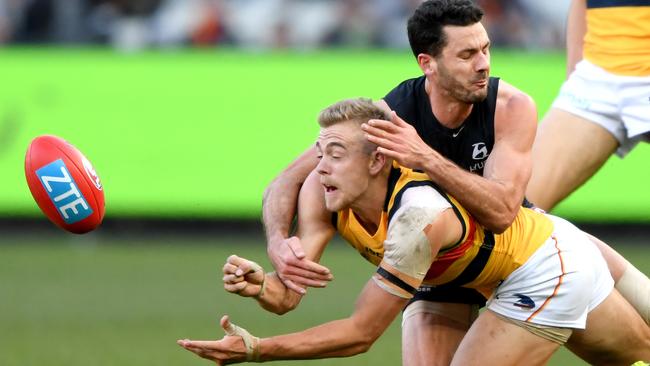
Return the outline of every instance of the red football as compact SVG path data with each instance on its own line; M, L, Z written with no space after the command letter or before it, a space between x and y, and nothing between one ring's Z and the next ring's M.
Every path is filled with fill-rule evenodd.
M99 226L102 221L105 211L104 191L98 176L88 159L77 149L66 141L58 137L50 135L44 135L35 138L30 144L26 154L25 163L25 173L28 185L33 197L40 208L51 221L60 227L70 232L80 234L88 232Z

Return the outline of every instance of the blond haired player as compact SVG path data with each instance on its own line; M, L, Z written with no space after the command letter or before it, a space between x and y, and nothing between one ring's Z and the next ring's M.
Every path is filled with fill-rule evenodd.
M533 149L533 172L526 191L527 197L539 207L549 210L574 191L598 171L613 153L623 157L639 142L648 139L650 131L650 0L574 0L571 5L567 29L567 72L568 76L550 110L539 126ZM645 319L650 323L650 280L611 248L601 243L599 247L606 259L617 288Z
M424 174L395 165L366 140L360 126L384 112L367 99L355 99L338 103L324 110L319 118L321 130L316 146L321 161L306 181L300 196L298 232L312 258L317 259L336 230L332 224L331 213L335 211L338 231L361 253L373 253L366 258L379 265L377 271L362 291L352 315L348 318L331 322L297 333L259 339L223 318L221 323L228 335L220 341L201 341L179 340L180 345L202 357L224 363L351 356L367 350L405 306L421 284L440 286L454 284L476 289L489 296L487 308L472 325L453 358L452 365L499 365L542 364L572 336L567 346L590 363L631 364L641 359L650 360L650 330L636 312L615 290L604 259L586 235L566 221L525 208L519 210L512 225L501 234L494 234L481 226L454 198L443 192ZM233 255L224 266L226 289L248 296L254 295L263 307L277 311L295 305L289 299L300 296L290 290L274 275L265 275L258 265Z

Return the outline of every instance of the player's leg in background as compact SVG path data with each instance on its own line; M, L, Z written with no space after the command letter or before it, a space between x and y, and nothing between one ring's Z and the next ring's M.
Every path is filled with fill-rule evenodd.
M526 196L536 206L548 211L574 191L595 174L616 150L619 144L617 140L611 133L601 126L573 114L557 108L552 108L539 125L532 152L533 170L531 178L527 187Z
M542 209L549 210L575 190L593 175L618 148L618 140L602 126L560 109L552 108L539 125L533 149L533 172L527 188L526 196L534 204ZM593 240L606 260L617 289L637 310L644 320L650 324L650 280L617 252L606 244L597 239Z
M606 299L589 313L585 330L575 330L566 345L571 351L591 364L596 365L630 365L639 360L650 362L650 329L626 300L614 289Z
M451 365L480 365L484 366L493 365L505 366L510 365L545 365L554 352L559 348L559 344L538 336L516 324L504 320L488 309L479 316L463 339L456 353Z
M615 287L622 296L634 307L646 324L650 325L650 279L629 262L617 252L605 243L592 235L587 234L590 240L597 246L607 263L610 272L615 282Z
M402 365L407 366L445 366L449 365L458 346L478 313L478 306L465 304L422 301L416 301L408 305L403 314L402 329Z

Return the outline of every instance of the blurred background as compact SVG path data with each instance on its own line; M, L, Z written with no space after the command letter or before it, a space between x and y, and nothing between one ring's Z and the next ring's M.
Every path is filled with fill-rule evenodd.
M379 99L402 80L421 75L406 40L405 24L420 0L0 0L0 289L0 365L198 365L207 363L174 345L177 338L221 338L218 319L225 312L258 336L298 330L350 314L357 294L374 269L338 239L321 261L333 270L336 279L325 289L311 291L298 309L281 317L266 313L250 300L226 294L221 287L221 267L228 254L236 253L262 263L268 269L260 217L262 192L275 175L314 142L318 129L315 118L321 109L343 98L363 96ZM478 0L486 13L484 22L493 43L492 72L533 96L540 118L547 111L565 76L564 28L569 1ZM646 248L650 225L650 174L647 166L650 150L644 143L623 160L613 157L598 174L554 211L609 242L643 271L650 274L650 252ZM23 172L24 154L31 139L42 134L59 135L77 147L92 161L106 188L106 221L97 231L81 236L61 232L41 214L28 191ZM322 365L392 365L400 363L399 320L367 354L348 359L313 362ZM550 363L558 365L583 364L563 350Z

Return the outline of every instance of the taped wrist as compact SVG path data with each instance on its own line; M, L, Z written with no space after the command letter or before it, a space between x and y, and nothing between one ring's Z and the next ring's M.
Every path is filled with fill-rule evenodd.
M249 332L245 329L234 324L235 323L230 322L228 327L224 329L227 336L240 336L244 343L246 350L246 361L259 362L260 358L260 342L259 338L254 336Z

